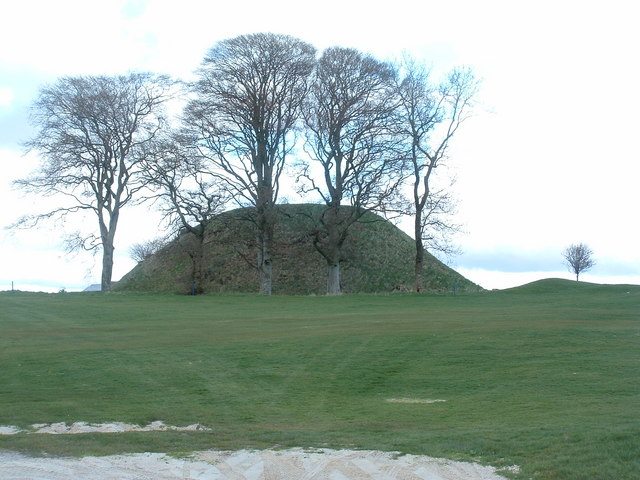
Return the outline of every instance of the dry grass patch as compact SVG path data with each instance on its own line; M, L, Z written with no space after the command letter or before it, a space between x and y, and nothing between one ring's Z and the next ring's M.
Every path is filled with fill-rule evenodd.
M410 398L389 398L384 401L390 403L413 404L431 404L445 402L448 400L440 399L432 399Z

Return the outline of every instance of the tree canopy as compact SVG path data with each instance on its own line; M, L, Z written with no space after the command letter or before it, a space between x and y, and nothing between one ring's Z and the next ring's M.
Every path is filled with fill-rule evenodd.
M63 77L52 85L42 88L32 108L31 121L38 131L26 145L27 149L37 152L43 160L39 169L29 177L16 182L17 186L29 192L47 196L58 195L66 200L63 204L43 213L23 218L19 221L19 225L33 225L44 219L86 211L94 213L98 221L98 234L89 229L74 236L75 246L88 249L101 247L103 255L101 282L102 290L109 291L111 287L114 241L121 209L136 200L145 183L143 175L146 149L166 126L164 105L169 97L171 83L167 77L144 73L132 73L127 75Z
M219 42L207 53L198 72L198 79L192 86L193 97L185 111L185 122L192 142L201 156L206 157L215 168L215 173L239 205L251 205L255 207L254 221L257 235L257 268L260 278L260 293L270 294L272 289L272 246L275 217L274 207L279 193L279 180L285 166L286 159L295 143L292 135L300 114L300 107L307 90L307 82L315 61L315 48L299 39L285 35L259 33L241 36Z
M351 226L367 212L384 210L395 199L403 174L403 163L397 147L398 139L394 131L394 115L396 108L394 81L396 73L393 66L353 49L335 47L326 50L318 61L312 78L310 92L302 106L306 138L305 147L309 157L301 176L312 191L318 194L326 206L314 233L314 245L328 263L327 294L340 294L340 263L342 259L342 247ZM313 162L321 166L318 180L310 173Z

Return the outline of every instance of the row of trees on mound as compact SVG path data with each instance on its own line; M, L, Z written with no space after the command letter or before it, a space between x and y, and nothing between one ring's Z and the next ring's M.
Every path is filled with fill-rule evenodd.
M256 239L256 268L259 273L261 294L272 293L272 247L277 203L284 171L292 171L299 192L310 195L326 204L312 234L314 246L328 264L327 294L340 294L340 265L343 245L351 226L370 211L391 215L410 214L414 216L416 251L416 291L423 289L424 248L448 249L447 236L457 228L450 218L452 207L449 189L434 189L432 179L446 157L451 140L469 114L479 85L471 70L464 68L453 69L442 83L433 83L427 67L409 58L391 64L351 48L331 47L318 56L314 46L288 35L257 33L220 41L208 51L192 83L178 83L164 76L134 73L125 76L67 77L43 89L33 107L33 120L38 132L26 146L38 152L44 160L39 170L17 184L37 194L63 194L70 202L48 212L20 219L19 225L32 225L43 219L90 209L98 216L99 235L77 235L75 244L86 248L101 247L103 252L102 290L110 291L114 239L121 208L128 204L153 198L160 199L167 220L203 240L208 219L233 205L252 207ZM177 125L170 125L165 107L180 92L185 105ZM401 192L409 184L413 199L407 201Z

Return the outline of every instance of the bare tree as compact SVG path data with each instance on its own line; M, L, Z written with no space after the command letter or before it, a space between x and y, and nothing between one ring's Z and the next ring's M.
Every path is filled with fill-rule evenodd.
M208 52L199 71L199 80L192 86L195 97L189 104L185 113L185 121L194 135L199 154L208 159L215 167L214 173L224 182L238 204L254 206L257 240L257 264L260 276L260 293L272 294L272 245L276 215L275 208L279 187L279 179L285 165L285 160L295 142L293 132L300 113L300 105L307 89L307 82L315 61L315 48L299 39L284 35L259 33L241 36L219 42Z
M132 245L129 251L130 257L134 260L138 262L142 262L150 258L154 254L158 252L166 243L165 239L161 238L156 238L148 241L137 243Z
M204 292L204 247L211 219L223 211L230 198L221 186L219 179L213 174L211 168L205 158L191 156L192 151L185 145L190 145L191 139L177 136L157 145L148 166L149 186L155 193L155 197L159 202L159 207L172 233L187 232L194 236L195 242L187 251L192 263L192 294Z
M143 73L132 73L120 76L63 77L52 85L42 89L32 108L32 121L38 130L35 137L26 144L27 149L39 153L43 159L39 169L29 177L15 182L17 186L28 192L48 196L62 197L64 204L45 213L21 218L16 225L30 227L45 219L56 217L64 219L67 215L85 211L93 212L98 218L99 233L83 232L74 238L76 246L88 249L102 248L102 268L101 283L102 291L111 291L114 241L121 209L126 205L136 201L138 193L145 183L141 174L145 145L152 141L165 126L164 105L169 96L171 83L167 77Z
M400 101L400 132L406 142L406 156L411 164L413 198L414 234L416 250L415 265L415 288L418 292L424 289L424 273L425 249L434 249L448 254L452 252L451 235L459 230L459 226L451 221L450 215L454 210L450 191L432 188L436 170L447 158L450 142L462 123L469 115L473 99L478 89L478 83L470 69L455 69L449 73L446 81L436 86L431 84L429 71L422 65L407 57L401 65L402 76L397 85Z
M304 103L303 112L306 130L305 148L311 159L303 168L300 178L305 192L315 191L326 205L314 235L314 246L325 259L328 267L327 294L341 294L340 275L340 264L342 260L342 249L350 227L368 212L384 210L395 197L402 175L402 166L396 146L397 139L392 130L393 117L397 104L393 88L395 73L393 66L353 49L334 47L326 50L318 61L309 94ZM319 166L318 181L313 170Z
M586 244L581 243L577 244L572 244L564 250L562 254L565 260L565 263L570 271L576 274L576 281L579 281L579 274L590 269L591 267L595 265L595 261L593 258L593 252Z
M416 291L421 291L424 287L424 251L433 252L437 257L439 253L447 257L458 255L460 251L459 247L451 241L453 236L462 231L462 226L453 220L457 210L457 202L451 192L456 179L448 179L451 180L442 187L432 182L429 186L429 194L426 201L422 207L422 211L420 216L422 231L422 246L421 254L417 254L420 246L416 243L416 263L418 267L415 271Z

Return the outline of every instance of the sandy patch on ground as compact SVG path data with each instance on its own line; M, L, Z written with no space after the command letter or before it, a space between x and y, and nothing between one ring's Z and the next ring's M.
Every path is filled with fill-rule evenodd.
M505 480L495 468L464 462L458 462L424 456L404 455L374 451L289 449L280 451L263 450L257 451L242 450L234 452L210 451L196 452L188 458L178 459L159 453L153 453L75 458L35 458L12 452L0 452L0 480L265 480ZM29 434L54 434L117 433L131 431L190 431L211 429L198 424L181 427L167 425L158 420L145 426L133 425L120 422L93 424L83 422L44 424L34 424L28 430L12 426L0 426L0 435ZM415 399L388 399L388 401L403 403L435 403L443 400Z
M280 451L250 451L246 450L233 452L209 451L198 452L186 459L177 459L158 453L77 458L34 458L11 452L0 452L0 477L4 480L70 480L74 479L91 480L506 480L493 468L475 464L413 455L395 456L395 454L373 451L331 450L326 449L307 451L300 448Z
M392 403L418 404L432 404L437 403L446 402L446 400L440 399L431 399L409 398L390 398L385 400L387 401L385 402Z
M182 427L167 425L160 421L155 421L145 426L142 426L120 422L93 424L82 422L75 422L69 425L65 423L41 424L33 424L30 429L23 429L13 426L0 426L0 435L11 435L21 433L52 434L69 434L92 433L112 433L135 432L162 431L205 431L210 429L199 424L195 424Z
M0 426L0 435L13 435L21 432L23 431L19 428L14 426Z

